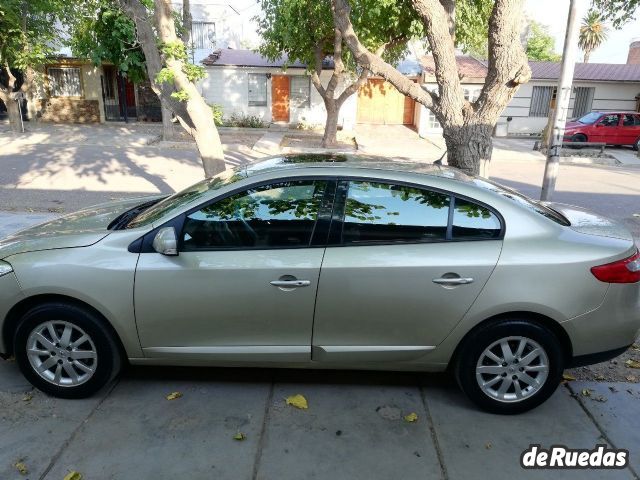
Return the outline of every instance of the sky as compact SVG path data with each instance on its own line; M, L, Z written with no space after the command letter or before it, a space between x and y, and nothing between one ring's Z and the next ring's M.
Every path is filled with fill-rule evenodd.
M569 0L525 0L525 10L529 17L549 27L549 33L556 39L556 53L562 53L569 5ZM607 41L590 55L590 63L626 63L629 44L633 38L640 39L640 15L636 13L636 18L630 21L619 30L610 29ZM590 2L586 0L579 0L578 4L582 4L582 12L586 11ZM582 51L578 56L582 61ZM579 19L584 15L579 13Z

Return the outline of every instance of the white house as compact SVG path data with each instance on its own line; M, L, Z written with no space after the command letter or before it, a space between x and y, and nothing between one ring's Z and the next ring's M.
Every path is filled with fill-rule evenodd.
M266 122L293 124L323 125L326 118L326 112L322 98L312 84L306 67L299 62L289 63L286 56L273 62L250 50L221 49L214 52L202 62L207 71L207 77L201 81L200 88L207 103L221 106L225 118L235 113L256 116ZM352 129L355 121L356 111L356 95L347 100L340 110L339 123L344 129ZM328 84L333 66L332 62L327 61L320 78L324 85Z

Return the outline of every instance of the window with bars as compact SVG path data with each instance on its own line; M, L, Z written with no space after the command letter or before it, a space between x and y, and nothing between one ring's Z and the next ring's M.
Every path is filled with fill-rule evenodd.
M593 99L594 97L595 87L575 87L574 89L575 95L574 100L574 104L572 116L578 118L590 112L592 108Z
M248 74L248 106L267 106L267 79L265 74Z
M532 117L547 117L552 104L555 100L555 92L556 88L552 86L534 86L533 88L529 116Z
M82 96L81 71L80 67L53 67L47 69L51 97L78 97Z
M211 22L194 22L192 24L192 38L193 48L198 49L205 49L214 48L216 41L216 34L215 23Z
M307 76L303 76L290 76L290 102L292 107L301 108L308 108L310 105L310 78Z

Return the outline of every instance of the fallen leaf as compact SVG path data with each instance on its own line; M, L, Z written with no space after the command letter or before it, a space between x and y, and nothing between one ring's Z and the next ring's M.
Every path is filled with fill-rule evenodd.
M76 471L71 471L65 476L63 480L82 480L82 474Z
M588 389L583 389L581 392L583 396L588 397L590 397L592 392L592 390Z
M182 397L184 395L180 392L176 391L171 393L166 396L166 399L171 401Z
M32 393L27 393L23 396L22 401L27 402L31 401L33 397Z
M233 439L239 441L243 441L246 439L246 435L240 431L233 436Z
M575 377L567 373L564 373L563 375L563 379L567 381L575 381L576 379Z
M635 213L631 215L634 217L640 217L640 213Z
M21 475L27 475L28 473L28 469L26 465L26 464L21 461L19 461L15 463L14 466L18 471Z
M492 445L489 441L487 444L486 442L485 448L488 450L492 448Z
M605 377L602 375L596 375L595 380L597 381L601 381L605 380Z
M412 423L417 421L418 419L418 415L414 412L413 412L409 414L403 417L406 422Z
M630 382L635 382L637 381L637 377L633 375L630 375L626 377L626 380Z
M597 396L599 397L592 397L593 400L604 403L605 402L609 401L608 400L606 397L602 396Z
M640 369L640 361L639 361L632 359L628 359L625 363L625 365L629 368L631 368Z
M634 343L633 345L632 343L631 349L635 350L636 351L640 351L640 345Z
M294 407L300 409L308 409L308 404L306 399L303 395L299 394L295 394L297 395L290 396L286 398L286 404Z

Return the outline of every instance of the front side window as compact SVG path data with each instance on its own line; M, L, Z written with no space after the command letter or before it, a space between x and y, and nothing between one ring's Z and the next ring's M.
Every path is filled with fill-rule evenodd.
M346 244L361 244L381 242L385 243L404 242L414 243L421 242L442 241L446 239L450 198L447 194L406 186L375 182L353 181L349 185L345 206L345 215L342 234L342 242Z
M296 108L308 108L310 105L310 78L307 76L291 76L290 93L290 101L292 106Z
M265 74L248 74L248 106L267 106L267 79Z
M76 67L71 68L69 67L53 67L47 69L49 85L52 97L78 97L82 96L81 72L80 68Z
M487 208L483 206L467 200L456 198L454 202L454 208L452 224L452 239L457 240L480 239L495 239L500 237L501 233L501 224L496 215Z
M602 117L598 124L607 127L614 127L618 126L620 117L618 114L609 114Z
M264 186L260 186L222 199L188 215L185 220L181 239L183 251L237 248L249 249L292 248L309 246L326 186L326 181L304 180L300 181L285 181Z

